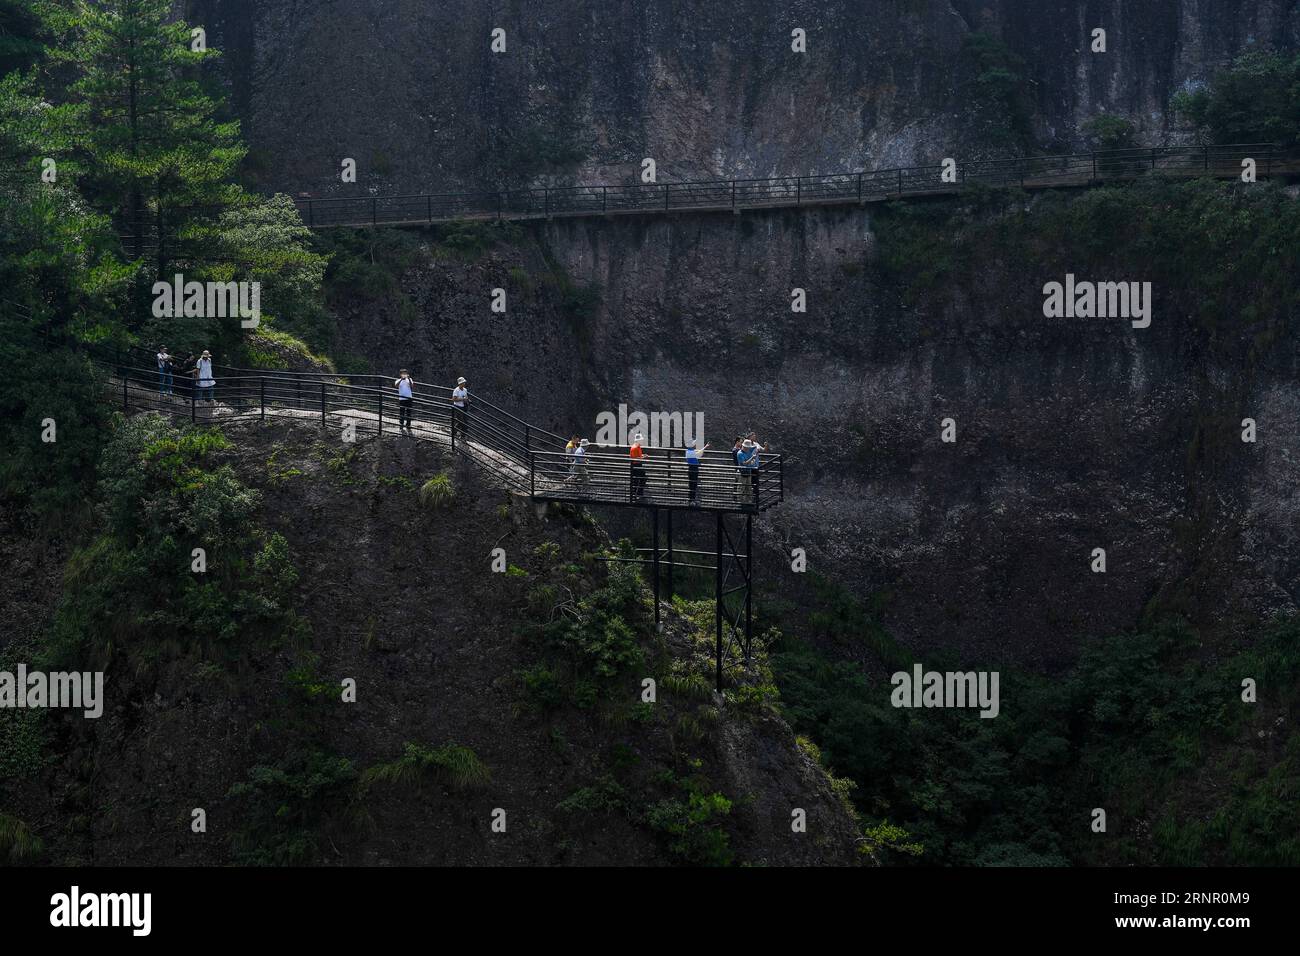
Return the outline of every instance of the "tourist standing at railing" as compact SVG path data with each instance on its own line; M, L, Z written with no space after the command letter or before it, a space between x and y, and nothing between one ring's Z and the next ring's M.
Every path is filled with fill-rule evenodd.
M701 453L711 447L707 442L702 449L697 449L695 439L686 441L685 458L688 470L689 500L692 505L699 505L698 487Z
M196 359L191 351L177 369L177 375L181 383L180 388L185 398L189 398L193 394L196 365Z
M197 384L204 401L210 403L215 401L215 388L216 382L213 372L212 356L208 350L204 350L201 354L197 364L196 373Z
M411 415L413 398L412 381L408 370L403 368L399 372L399 377L394 383L398 393L399 419L399 429L410 429L411 423Z
M744 440L738 459L741 468L748 473L751 485L749 502L757 506L759 495L759 475L760 453L765 449L751 437Z
M744 439L742 436L737 436L734 440L731 455L736 470L733 488L733 497L738 500L741 496L741 491L745 475L744 471L741 467L740 456Z
M161 345L157 357L157 364L159 375L159 394L168 395L173 394L173 360L166 347Z
M576 485L585 485L587 477L586 448L589 443L587 439L583 438L578 443L573 452L573 474Z
M469 425L469 406L471 399L467 387L467 380L463 377L458 377L456 388L452 391L451 396L453 408L453 432L459 431L462 437L467 437Z
M646 483L646 473L644 465L644 453L642 447L643 435L638 432L633 437L633 441L629 451L631 474L631 500L635 501L641 499Z
M575 476L576 462L575 455L580 444L580 440L579 436L573 435L565 446L565 454L569 464L568 473L565 480L567 481L571 479Z

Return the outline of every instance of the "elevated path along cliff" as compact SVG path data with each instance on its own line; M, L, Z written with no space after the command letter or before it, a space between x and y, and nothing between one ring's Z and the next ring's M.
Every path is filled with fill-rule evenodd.
M536 500L664 509L758 514L780 503L784 493L783 456L760 453L753 468L738 470L729 452L705 451L693 477L681 449L647 447L635 462L627 445L589 445L580 459L565 451L566 439L521 419L472 393L468 409L461 415L453 404L450 387L414 382L409 427L401 427L399 397L392 379L384 376L256 370L214 365L215 387L202 390L190 377L173 374L170 384L160 375L152 352L133 348L122 351L99 349L92 354L109 372L110 396L127 411L153 411L183 420L217 423L237 417L285 417L340 430L352 439L374 437L437 442L467 458L510 489Z
M1300 156L1268 144L1144 148L952 163L836 174L681 182L557 186L510 190L392 196L299 197L295 201L305 224L312 228L423 225L446 222L484 220L517 220L753 210L847 205L952 194L975 185L1020 187L1029 190L1088 187L1157 175L1181 178L1240 178L1250 162L1254 177L1261 179L1300 175Z

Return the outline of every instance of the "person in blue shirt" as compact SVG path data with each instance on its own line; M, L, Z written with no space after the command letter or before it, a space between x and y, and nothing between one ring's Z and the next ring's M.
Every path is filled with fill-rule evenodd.
M695 440L686 441L685 458L688 468L689 498L690 504L699 505L698 487L699 483L699 468L702 452L707 450L710 446L707 442L702 449L697 449Z
M743 472L748 472L750 479L750 496L748 502L756 505L758 501L760 453L765 449L752 438L747 438L743 442L737 457L738 468Z

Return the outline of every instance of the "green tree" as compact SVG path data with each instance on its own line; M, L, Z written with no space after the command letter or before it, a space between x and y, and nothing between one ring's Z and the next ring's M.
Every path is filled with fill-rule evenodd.
M102 410L98 401L99 379L82 356L66 347L74 341L103 338L113 334L116 305L130 270L115 255L116 240L105 217L94 215L67 179L43 180L41 154L52 143L43 137L48 109L27 81L14 73L0 81L0 243L0 441L7 451L0 459L0 496L8 503L45 515L64 514L66 506L82 500L98 449Z
M1287 55L1252 52L1237 59L1231 68L1215 75L1209 87L1192 92L1182 91L1174 97L1174 105L1180 114L1214 144L1268 142L1291 148L1300 144L1300 55Z
M220 101L207 92L200 78L200 66L218 54L213 50L195 49L190 27L182 21L170 21L171 0L105 0L96 4L75 0L48 15L61 40L59 48L50 52L53 65L70 69L74 77L67 88L67 102L57 107L56 118L73 137L73 151L85 164L82 185L91 201L110 214L127 239L127 251L133 259L144 259L137 277L136 309L142 309L145 284L169 274L204 246L218 225L214 209L241 202L244 195L233 179L245 152L236 122L220 120Z

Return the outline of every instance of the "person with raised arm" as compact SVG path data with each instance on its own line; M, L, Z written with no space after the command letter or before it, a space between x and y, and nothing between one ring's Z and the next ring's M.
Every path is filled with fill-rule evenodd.
M399 372L399 377L394 383L398 393L399 417L399 429L410 429L413 398L413 382L407 369L403 368Z
M699 474L701 454L711 446L707 443L701 448L696 448L696 441L692 439L686 442L685 456L688 472L689 504L694 505L699 505Z

